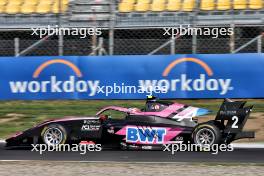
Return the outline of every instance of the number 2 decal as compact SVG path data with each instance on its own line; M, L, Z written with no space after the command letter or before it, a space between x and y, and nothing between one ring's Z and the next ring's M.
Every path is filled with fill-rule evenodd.
M233 116L232 119L232 121L234 121L231 127L232 128L238 128L238 124L237 126L238 121L238 117L237 116Z

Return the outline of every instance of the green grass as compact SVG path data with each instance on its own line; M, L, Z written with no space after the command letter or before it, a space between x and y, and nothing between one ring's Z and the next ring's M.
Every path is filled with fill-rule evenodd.
M65 116L92 116L104 106L114 105L128 107L135 107L140 108L144 107L145 101L135 100L98 100L76 101L71 100L67 101L4 101L0 102L0 138L4 138L14 132L24 130L38 123L47 119L58 118ZM205 108L213 110L213 113L216 113L222 101L223 100L177 100L177 102ZM249 105L254 105L254 112L264 112L264 100L250 99L252 100L248 100ZM18 117L15 119L7 122L1 123L1 120Z

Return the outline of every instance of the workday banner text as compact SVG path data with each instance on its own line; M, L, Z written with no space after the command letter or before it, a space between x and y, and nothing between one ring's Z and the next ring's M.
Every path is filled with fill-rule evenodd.
M0 99L5 100L19 99L23 100L46 99L143 99L149 94L164 98L264 98L264 54L203 54L185 55L177 54L179 55L127 56L87 56L25 57L14 58L10 57L0 57Z

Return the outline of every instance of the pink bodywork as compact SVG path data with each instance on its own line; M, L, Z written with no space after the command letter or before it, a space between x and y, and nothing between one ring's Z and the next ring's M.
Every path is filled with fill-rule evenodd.
M143 112L139 110L136 111L132 108L127 108L115 106L108 106L104 108L95 114L97 115L97 116L104 112L104 111L109 110L114 110L127 113L134 115L151 115L163 117L167 117L171 114L178 110L179 109L184 107L184 104L174 103L163 110L159 112Z
M105 111L109 110L113 110L123 112L128 113L132 115L144 115L142 116L152 115L161 117L166 118L173 113L180 109L184 107L184 104L182 104L174 103L163 110L159 112L143 112L138 109L134 108L127 108L115 106L109 106L104 108L98 112L97 113L96 115L98 116ZM160 127L156 127L165 129L166 133L166 134L164 137L164 138L163 144L167 144L175 142L171 140L180 134L183 130L183 128L178 128ZM129 126L125 126L114 134L118 135L125 136L123 140L127 142L126 140L126 136L127 128L130 127L139 128L144 130L151 127L152 128L157 128L155 127L139 126L135 126L127 125ZM156 142L156 138L152 143L150 143L139 141L133 142L129 142L127 143L144 144L161 144Z

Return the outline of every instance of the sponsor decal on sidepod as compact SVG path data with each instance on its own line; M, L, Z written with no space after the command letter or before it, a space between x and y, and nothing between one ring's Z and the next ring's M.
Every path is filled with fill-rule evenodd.
M123 135L125 136L124 140L128 143L143 144L163 144L170 143L171 138L172 139L181 133L183 129L179 128L156 127L134 126L129 125L124 127L117 132L115 133L118 135Z

